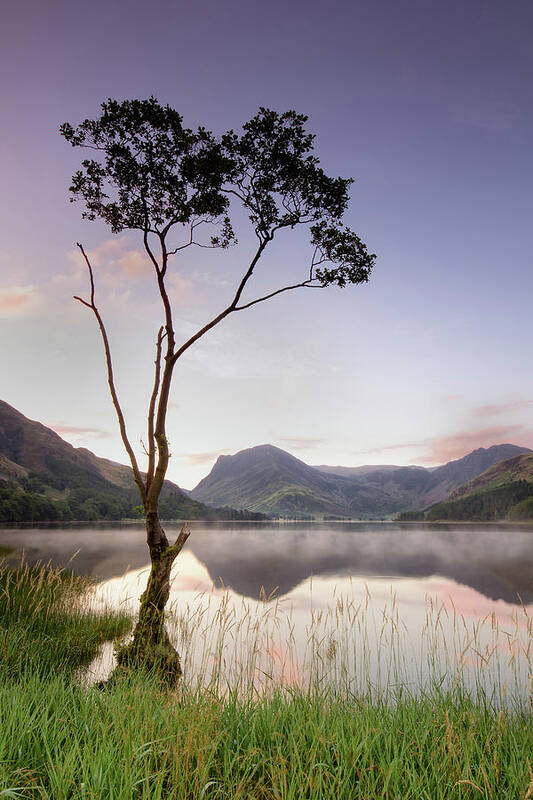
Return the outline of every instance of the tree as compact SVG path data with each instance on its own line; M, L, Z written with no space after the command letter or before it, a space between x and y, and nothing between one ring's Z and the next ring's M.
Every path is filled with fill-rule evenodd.
M89 273L90 299L74 298L94 312L104 345L109 387L124 445L130 460L146 518L147 541L151 559L151 569L131 644L119 653L119 663L161 668L170 680L181 674L179 656L171 645L164 624L164 609L169 596L171 567L190 533L185 523L174 544L170 544L159 520L159 500L169 462L166 420L173 373L179 358L197 341L227 317L288 291L367 282L375 259L358 236L341 222L348 203L349 179L327 177L313 153L314 136L304 128L308 118L293 111L282 113L263 108L244 126L240 134L230 131L218 138L202 127L194 131L184 127L181 115L151 97L146 100L107 101L102 104L100 117L77 125L63 124L59 131L71 145L93 151L72 178L71 202L81 199L85 204L84 219L103 219L115 234L127 229L139 231L153 269L162 304L163 323L157 334L154 381L147 416L147 473L142 473L128 435L114 380L110 344L96 301L93 269L84 247L78 243ZM242 275L227 305L184 343L176 343L172 307L166 283L172 259L195 247L226 248L236 243L230 213L236 204L246 211L256 237L256 249L243 265ZM252 299L244 296L264 251L281 231L307 225L310 233L311 255L303 275Z

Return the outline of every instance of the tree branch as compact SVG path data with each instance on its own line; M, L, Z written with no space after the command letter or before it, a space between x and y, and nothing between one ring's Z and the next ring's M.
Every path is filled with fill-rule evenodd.
M164 280L168 263L168 255L164 233L160 233L159 237L161 249L161 266L157 273L158 286L165 312L165 325L167 345L161 382L154 429L154 437L157 444L158 458L150 484L150 489L147 493L147 503L150 508L156 507L161 490L163 486L170 456L168 442L166 435L166 417L173 371L175 364L174 354L175 344L175 337L173 327L172 310Z
M89 259L82 245L79 243L76 243L82 254L88 269L91 289L90 303L77 296L73 297L92 310L97 320L104 346L108 378L108 383L112 400L118 419L122 440L131 462L134 478L139 490L143 504L146 502L146 488L136 460L135 454L128 439L124 417L115 387L110 347L106 329L100 314L95 304L95 288L93 272Z
M215 249L216 245L208 245L199 243L193 239L195 229L201 225L206 224L213 221L208 219L202 219L192 223L191 222L189 240L183 244L170 251L167 251L167 255L171 256L192 246L197 246L206 249Z
M182 549L190 535L191 532L188 523L184 523L174 544L170 546L165 550L163 554L163 558L172 558L172 560L177 556Z
M261 297L240 306L235 307L234 311L240 311L248 308L254 305L269 299L284 292L299 288L327 288L319 284L313 284L311 281L316 279L312 278L297 284L291 285L281 288Z
M241 281L230 304L221 312L186 341L174 354L172 360L174 364L188 348L231 313L237 309L237 304L247 283L251 277L255 267L268 243L273 238L270 235L266 240L261 239L260 244L251 262L247 271Z
M149 405L148 418L148 467L146 479L146 488L147 494L150 490L150 486L153 479L155 464L156 444L154 434L154 420L155 408L160 382L162 341L166 335L162 325L158 332L156 348L154 383Z

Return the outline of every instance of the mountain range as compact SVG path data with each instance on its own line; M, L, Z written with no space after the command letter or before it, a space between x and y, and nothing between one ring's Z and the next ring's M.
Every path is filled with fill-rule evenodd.
M135 517L140 500L130 467L96 456L87 449L74 447L49 428L26 417L7 403L0 401L0 522L118 519ZM165 518L244 519L263 517L225 508L214 509L191 498L172 482L166 481L161 495L160 506L161 516Z
M232 456L220 456L209 474L189 493L195 500L216 505L226 504L274 515L293 516L317 515L365 518L380 518L409 510L426 508L442 501L463 484L479 476L496 463L531 451L527 448L502 443L486 449L480 448L462 458L432 469L417 466L397 467L392 465L352 468L346 467L310 466L286 452L271 445L263 445L243 450Z
M209 474L189 493L167 480L159 501L162 518L217 519L263 519L267 516L378 519L400 514L400 518L433 520L472 519L533 518L533 452L527 448L506 444L475 450L464 457L436 468L413 466L377 465L358 467L330 466L311 466L279 448L266 444L247 449L230 456L220 456ZM5 402L0 401L0 522L117 519L134 516L139 500L131 468L97 456L87 449L74 447L49 428L29 419Z
M435 504L423 514L423 519L431 520L480 520L509 519L515 521L528 521L533 519L533 453L524 453L496 463L480 475L456 488L445 501Z

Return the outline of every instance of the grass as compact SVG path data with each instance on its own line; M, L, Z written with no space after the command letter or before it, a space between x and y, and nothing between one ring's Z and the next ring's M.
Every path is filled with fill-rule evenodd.
M43 566L31 567L23 564L17 569L0 568L0 650L2 657L0 664L0 674L3 680L19 680L21 675L62 676L69 680L77 668L93 659L101 642L122 635L130 629L131 621L126 615L109 612L96 613L86 608L85 597L92 580L61 570L50 570Z
M64 572L24 566L0 571L0 798L38 798L42 800L317 800L450 800L472 798L527 800L533 797L533 728L527 707L497 709L481 696L474 700L458 686L450 692L429 691L417 698L406 693L393 703L350 692L276 687L264 694L193 690L185 684L176 692L163 692L149 674L126 676L107 689L83 688L72 677L94 655L102 641L124 634L131 624L127 616L102 610L97 613L87 600L89 581Z

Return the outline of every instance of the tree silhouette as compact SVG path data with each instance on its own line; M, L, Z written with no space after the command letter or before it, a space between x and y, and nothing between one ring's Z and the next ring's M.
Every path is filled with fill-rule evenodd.
M100 117L73 126L65 122L59 131L71 145L92 151L72 178L71 201L81 199L85 204L84 218L104 220L115 234L127 229L138 230L153 268L162 306L163 323L157 334L154 381L147 414L147 470L142 473L130 442L114 379L110 343L96 301L93 267L83 246L78 244L89 272L90 298L75 297L93 312L99 327L105 351L109 389L144 510L151 568L132 642L119 653L119 663L157 668L171 681L181 674L180 659L170 642L164 624L164 609L169 596L171 567L189 535L188 524L183 526L175 542L170 544L159 519L159 499L169 462L166 420L172 379L177 360L198 340L227 317L289 291L367 282L375 259L358 236L341 222L348 203L349 179L327 177L313 152L314 135L306 131L307 118L291 110L281 114L263 107L238 133L230 131L218 138L202 127L194 131L184 127L180 114L151 97L145 100L107 101L102 104ZM255 233L256 246L252 256L243 263L242 277L221 310L183 343L176 342L171 301L167 289L167 279L173 257L183 257L190 247L226 248L236 242L230 214L236 205L245 210ZM306 225L310 234L310 257L298 279L289 275L287 282L260 296L244 296L264 251L280 231Z

